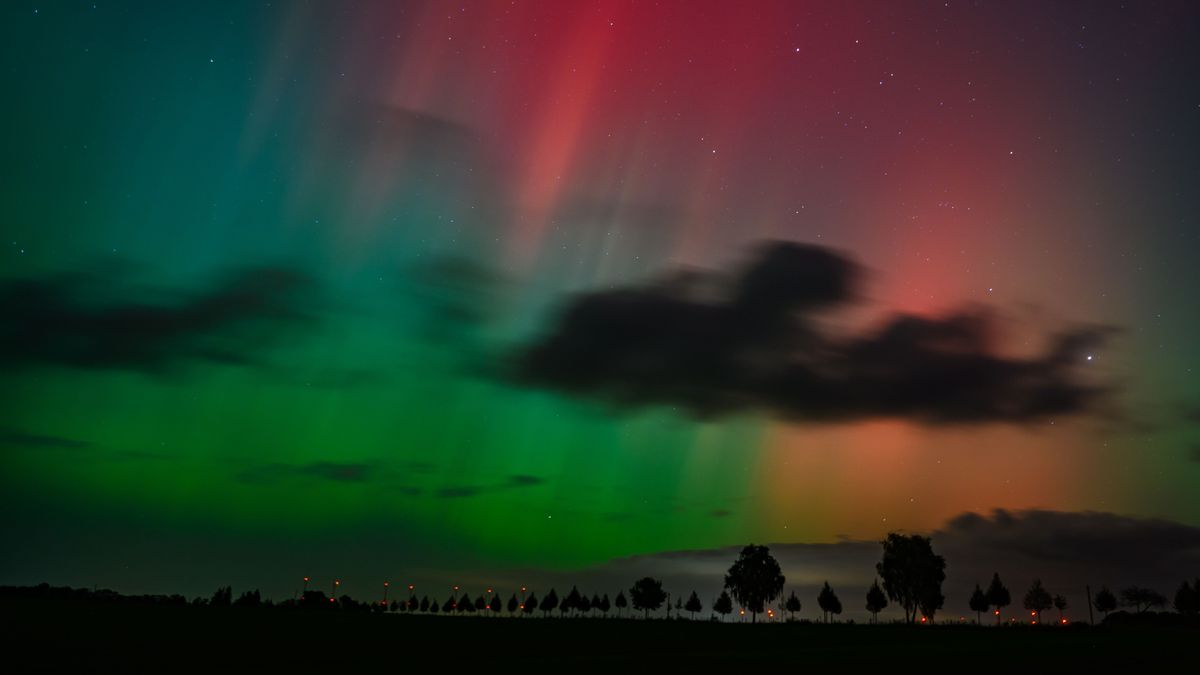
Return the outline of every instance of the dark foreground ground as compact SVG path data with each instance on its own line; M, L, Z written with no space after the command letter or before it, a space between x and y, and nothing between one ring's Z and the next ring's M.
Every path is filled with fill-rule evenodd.
M388 615L366 613L144 606L70 606L9 602L2 604L3 672L360 672L485 673L668 672L724 673L865 672L1004 672L1019 673L1136 672L1147 667L1197 673L1200 630L1175 627L1014 627L774 624L760 625L658 620L497 618Z

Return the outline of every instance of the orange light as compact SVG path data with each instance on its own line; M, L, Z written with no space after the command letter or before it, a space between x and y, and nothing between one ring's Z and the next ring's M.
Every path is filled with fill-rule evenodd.
M1062 624L1067 624L1068 620L1066 618L1062 618L1061 621Z
M386 587L390 586L390 582L385 581L384 584L385 588Z
M303 581L308 582L310 580L309 577L305 576L304 578L303 576Z
M994 615L998 616L1000 615L1000 611L999 610L995 610L994 613Z
M927 621L927 617L922 617L921 619L921 623L926 623Z
M409 583L408 588L411 592L414 588L414 585Z

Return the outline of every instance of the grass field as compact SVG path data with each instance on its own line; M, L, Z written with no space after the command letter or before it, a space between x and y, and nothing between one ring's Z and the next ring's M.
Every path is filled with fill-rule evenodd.
M864 667L881 672L1108 672L1157 666L1186 671L1195 665L1200 631L1179 628L1017 627L777 624L721 624L704 621L450 617L226 608L88 605L73 606L23 602L4 605L5 671L86 672L221 672L240 671L405 672L514 672L736 672L863 671Z

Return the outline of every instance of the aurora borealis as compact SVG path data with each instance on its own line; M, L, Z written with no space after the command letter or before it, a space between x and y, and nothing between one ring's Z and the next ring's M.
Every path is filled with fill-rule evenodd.
M509 569L573 570L628 556L769 542L813 544L878 539L890 530L933 531L961 513L1032 509L1110 512L1200 526L1200 388L1197 383L1200 101L1192 3L951 2L325 2L9 2L0 7L4 81L0 348L0 488L6 546L0 582L108 585L130 591L204 591L228 582L285 597L302 574L345 577L350 591L373 589L376 579L482 579ZM782 290L775 280L736 285L768 242L794 242L856 270L852 289L796 291L804 329L764 345L755 302ZM928 385L882 334L897 316L954 328L917 341L953 358L986 357L987 372L927 407L862 403L863 383L902 382L905 402ZM628 323L607 313L567 341L572 306L657 288L684 312ZM818 372L830 355L873 368L825 375L819 398L792 397L793 380L746 385L748 368L775 375L801 351ZM590 342L635 326L661 327L661 348L626 370L583 359L609 353ZM990 414L950 414L947 407L1000 383ZM566 374L528 356L550 353L592 371ZM670 321L710 306L734 308L702 324ZM667 382L655 368L677 356L684 376ZM729 375L705 370L719 351ZM818 403L850 413L813 414Z

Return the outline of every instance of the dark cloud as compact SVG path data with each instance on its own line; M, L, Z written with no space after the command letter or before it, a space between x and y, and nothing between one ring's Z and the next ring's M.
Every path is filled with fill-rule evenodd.
M116 369L163 373L190 361L247 365L259 363L262 350L281 339L286 331L311 322L314 284L308 276L290 268L260 267L237 270L209 288L198 292L168 293L158 289L135 289L121 280L74 275L42 280L6 281L0 287L0 361L11 368L40 364L92 369Z
M461 498L477 496L481 494L497 492L521 488L538 486L544 484L545 480L539 477L528 475L511 475L505 482L495 484L481 485L446 486L435 491L434 496L441 498Z
M51 435L46 435L26 432L21 430L10 428L0 428L0 447L27 449L66 449L70 450L87 448L92 446L92 442Z
M996 320L981 308L938 318L898 314L860 335L832 336L818 325L825 312L856 306L861 268L841 254L821 247L774 241L760 247L750 264L731 277L692 272L648 285L582 294L569 303L548 335L515 356L511 375L520 382L603 399L619 406L677 405L702 418L757 408L791 420L832 421L879 417L902 417L935 424L1027 421L1088 411L1099 404L1107 390L1087 382L1080 371L1085 355L1102 344L1112 329L1090 326L1052 336L1043 354L1028 358L1006 357L995 350Z
M248 483L271 483L294 478L310 478L329 481L354 483L365 482L374 476L375 468L372 464L362 463L341 463L321 461L305 464L274 463L250 468L238 474L238 480Z

